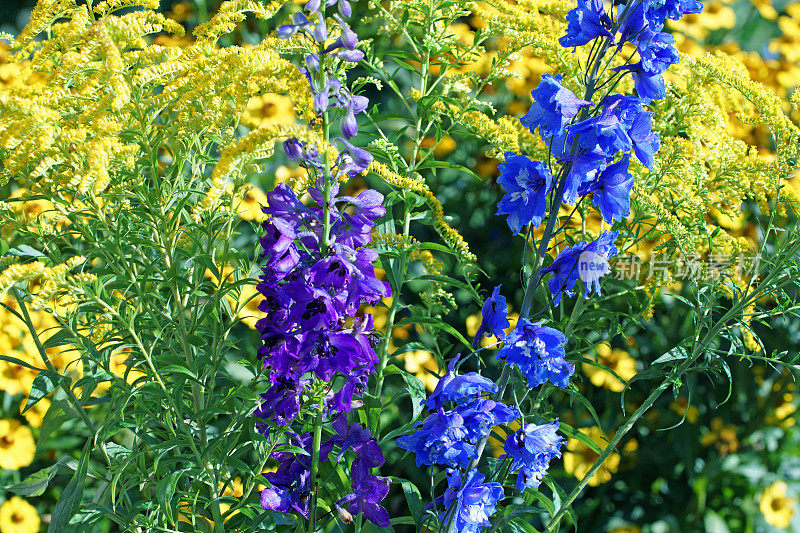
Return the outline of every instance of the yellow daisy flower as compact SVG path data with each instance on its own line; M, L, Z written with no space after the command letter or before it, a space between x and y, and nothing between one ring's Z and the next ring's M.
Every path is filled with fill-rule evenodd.
M15 470L30 465L34 458L35 452L35 443L33 436L29 427L21 425L19 421L11 419L4 419L0 421L0 468L7 470Z
M796 499L787 496L787 483L778 481L765 488L760 497L759 507L767 523L776 528L783 529L788 528L794 515Z
M563 455L563 462L565 471L580 480L587 475L589 471L599 457L598 453L580 440L569 438L567 444L567 450ZM619 469L620 457L618 453L613 453L607 457L603 466L597 470L588 483L591 487L597 486L610 480L613 474ZM605 449L610 439L599 427L590 427L588 428L579 428L580 432L588 437L597 444L600 449Z
M295 113L291 99L287 96L271 93L268 93L251 98L242 117L242 123L250 127L257 127L266 124L274 124L278 123L287 124L295 123Z
M618 393L624 389L625 383L619 379L620 377L626 382L633 378L636 374L636 361L630 356L628 352L620 349L613 349L607 344L602 344L597 347L598 357L597 362L615 372L619 378L609 372L587 363L583 363L582 367L584 372L593 384L598 387L603 387ZM587 354L586 357L593 358L593 354Z
M42 426L43 419L51 404L50 400L46 398L42 398L27 411L23 415L26 420L31 427L38 428ZM24 397L20 404L20 412L22 411L27 403L28 398Z
M37 533L40 528L40 518L35 508L25 500L16 496L14 496L4 502L0 508L0 533Z

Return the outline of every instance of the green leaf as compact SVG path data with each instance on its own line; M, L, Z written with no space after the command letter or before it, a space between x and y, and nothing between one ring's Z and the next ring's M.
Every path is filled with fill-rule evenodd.
M414 484L407 480L404 480L400 482L407 502L415 523L419 531L424 512L424 508L419 490Z
M47 257L43 253L35 249L28 245L21 245L17 247L8 250L8 254L11 255L21 257L31 257L41 259Z
M58 472L63 469L71 458L69 457L62 457L57 463L33 473L20 482L10 486L6 486L5 489L19 495L29 497L39 496L44 493L49 483Z
M79 509L87 476L88 466L91 449L92 440L90 437L84 446L79 463L74 475L60 496L53 510L50 523L48 529L48 533L58 533L65 530L70 520L76 513Z
M52 392L60 383L65 377L55 372L48 370L42 370L35 377L32 385L32 389L29 395L25 406L22 411L22 415L26 412L43 398Z
M471 343L459 332L449 325L438 319L427 317L416 316L407 318L396 323L395 326L401 326L411 324L426 324L434 328L442 330L455 337L471 350L472 348Z
M58 399L52 402L45 415L40 430L39 437L37 440L37 453L41 446L50 436L53 432L62 427L64 422L79 417L78 413L64 400Z
M578 440L587 446L595 452L599 454L603 453L603 449L588 436L569 425L563 422L559 422L560 430L569 437Z
M44 370L33 366L26 362L16 358L6 355L0 355L0 361L4 361L30 369L39 372Z
M416 420L423 409L422 402L426 399L427 395L424 383L415 376L406 371L400 369L393 365L389 365L385 370L385 374L399 374L408 386L408 393L412 401L412 422Z

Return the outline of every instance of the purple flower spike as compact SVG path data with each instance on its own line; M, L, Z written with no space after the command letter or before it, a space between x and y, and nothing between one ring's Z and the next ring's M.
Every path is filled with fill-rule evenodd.
M372 161L373 158L370 152L364 149L355 146L343 138L336 138L335 140L342 143L346 152L350 156L355 167L359 169L356 174L366 169Z
M358 124L354 113L352 107L348 107L344 117L343 118L340 125L342 133L347 140L357 135L358 131Z
M293 24L288 24L279 26L276 31L279 38L289 38L295 35L298 31L307 29L306 28L312 24L302 12L297 12L293 14L292 19Z
M351 476L353 491L338 502L340 506L347 505L347 510L353 515L363 513L364 518L381 527L387 527L391 525L387 510L379 504L389 492L389 479L381 477L370 475L366 467L356 460L351 467Z

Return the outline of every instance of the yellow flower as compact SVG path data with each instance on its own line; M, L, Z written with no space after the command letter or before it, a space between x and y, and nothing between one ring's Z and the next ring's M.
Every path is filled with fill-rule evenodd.
M765 488L761 495L760 500L759 507L767 523L776 528L782 529L788 528L794 515L796 498L787 497L787 484L782 481L778 481Z
M14 496L4 502L0 508L0 533L37 533L40 528L40 519L36 510L33 506L23 499L16 496Z
M234 206L235 212L244 220L262 222L267 216L262 212L261 207L267 205L267 197L261 189L255 186L248 184L245 188L245 193L242 199L237 196Z
M695 424L699 416L699 411L697 407L693 405L688 405L688 398L683 396L676 398L676 400L670 404L670 409L672 410L682 417L685 415L686 420L690 423Z
M250 127L258 127L265 124L290 124L295 122L295 114L292 102L289 97L277 94L267 93L251 98L242 117L242 123Z
M795 403L794 395L790 392L784 392L780 397L773 405L773 410L764 418L768 424L778 426L783 428L787 428L795 425L795 419L792 415L797 411L797 407Z
M17 420L9 419L0 420L0 468L7 470L15 470L30 465L34 458L35 452L35 443L30 428L21 425Z
M46 398L42 398L27 411L23 415L28 423L31 427L38 428L41 426L43 419L51 404L50 400ZM20 411L23 410L27 402L27 397L20 402Z
M570 438L567 443L567 451L563 455L564 468L566 472L573 475L579 480L586 476L600 455L586 444L579 440ZM617 472L621 458L618 453L613 453L607 457L603 466L597 470L588 483L591 486L597 486L610 480L613 473ZM580 433L588 436L601 450L608 446L609 437L598 427L579 428Z
M439 379L436 374L440 371L437 362L430 352L422 350L403 353L398 357L404 361L406 370L416 376L425 385L428 390L433 391L438 383Z
M446 156L456 148L456 141L448 135L444 135L437 144L435 137L424 137L420 143L421 148L429 148L433 147L433 155L438 158Z
M707 446L714 444L718 451L722 454L734 453L738 450L739 446L736 434L736 425L724 424L720 417L715 417L711 423L711 431L702 437L701 442L702 446Z
M617 527L608 530L608 533L641 533L641 527L634 525L626 525L624 526Z
M33 381L38 372L24 366L5 361L0 361L0 389L9 394L13 395L22 393L27 394L30 392ZM37 361L25 352L17 351L11 351L8 355L27 363L36 366Z
M628 352L620 349L611 349L609 345L604 343L597 347L598 356L598 363L607 367L618 375L619 378L605 370L599 368L588 363L583 363L583 370L594 386L601 386L616 392L622 392L625 386L624 382L619 379L620 378L626 382L636 375L636 361L630 356ZM592 354L587 354L587 357L592 358Z

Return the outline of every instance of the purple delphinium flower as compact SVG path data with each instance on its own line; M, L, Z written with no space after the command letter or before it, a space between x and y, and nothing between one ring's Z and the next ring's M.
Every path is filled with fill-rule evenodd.
M351 467L351 480L353 492L343 497L337 504L341 506L347 506L347 510L352 514L363 513L364 518L381 527L390 527L390 521L388 511L379 503L388 495L390 482L388 478L380 477L369 474L368 469L356 459Z
M522 374L527 378L528 386L532 388L540 385L548 381L561 388L566 388L570 377L574 372L574 366L564 359L565 351L563 346L566 342L566 337L556 329L544 326L537 322L533 323L526 319L520 318L515 328L507 338L505 344L498 353L498 359L517 366Z
M264 299L258 306L266 315L255 323L263 343L257 351L269 373L270 384L255 415L266 421L256 427L269 438L275 425L290 426L308 402L322 402L322 420L333 418L334 435L318 448L319 463L323 463L337 446L336 462L351 459L351 493L335 501L336 509L349 514L363 513L363 517L382 527L390 524L387 511L379 504L389 491L389 480L371 475L368 470L384 464L383 452L362 424L348 424L343 414L357 404L353 398L363 394L378 359L374 349L377 343L371 314L357 315L363 303L373 304L390 294L390 285L377 279L373 265L379 255L368 247L375 222L385 214L382 194L369 189L356 196L339 196L339 178L357 176L373 161L369 152L347 141L358 133L357 114L365 111L369 103L365 96L355 95L332 73L332 58L354 63L363 57L356 34L340 15L333 15L340 28L339 37L324 50L304 56L305 68L298 67L309 83L316 113L328 115L332 110L340 110L342 138L334 139L342 148L335 162L328 161L318 145L291 138L282 145L288 159L308 169L313 182L307 191L313 201L304 206L293 190L281 183L267 195L265 234L260 239L265 261L257 287ZM264 475L271 486L261 494L262 507L281 512L297 512L307 517L312 487L318 482L309 478L313 454L311 431L299 435L288 429L289 444L306 453L285 451L285 445L278 445L272 456L279 464L277 471ZM341 16L350 16L353 12L348 0L308 0L304 13L293 14L292 23L280 26L276 34L285 39L301 32L322 44L329 38L324 6L338 5Z
M459 471L451 469L447 471L448 487L443 497L443 501L445 510L441 518L441 523L446 523L450 520L454 521L454 530L463 533L478 533L483 528L491 525L489 518L495 513L497 504L505 496L502 486L497 482L484 483L485 476L476 469L471 469L464 477Z
M594 260L600 258L606 260L617 254L618 250L614 245L614 240L619 236L619 231L605 232L597 239L590 243L582 242L565 249L557 255L553 263L539 272L542 276L548 273L554 273L548 282L548 286L552 296L554 305L558 305L563 294L570 296L574 295L573 289L579 279L581 255L585 253L592 254L586 258ZM585 298L594 290L601 295L600 289L599 278L586 284Z
M513 233L517 233L527 224L537 227L541 224L546 208L546 196L550 189L553 179L551 172L542 161L532 161L525 156L507 152L505 162L499 165L500 175L498 183L508 192L497 205L499 214L508 214L507 222Z
M567 27L566 34L559 39L559 44L564 47L571 47L582 46L599 37L614 38L609 30L611 26L611 21L603 6L602 0L578 0L578 5L567 14Z
M492 335L501 340L505 338L505 334L504 330L510 327L510 323L507 317L507 305L505 297L500 294L501 285L497 285L494 289L491 297L486 300L482 308L482 321L480 326L475 335L472 345L475 348L484 334L488 335Z
M635 178L628 172L630 155L625 153L620 160L611 164L599 174L598 178L580 191L581 196L592 192L593 196L593 204L598 207L606 223L612 224L614 220L626 218L630 213L630 194Z
M562 130L582 108L592 105L592 102L582 100L576 97L572 91L564 87L561 83L562 77L558 75L554 77L549 74L543 74L539 85L531 92L534 102L525 116L519 121L533 132L538 126L540 135L548 143L550 137L561 134Z
M520 492L528 488L537 488L548 469L550 460L561 456L561 447L565 444L565 439L557 434L559 423L555 421L549 424L538 425L534 424L526 424L514 433L508 436L505 442L504 450L508 458L512 461L509 472L519 472L517 477L516 486Z
M264 508L286 513L293 510L307 517L308 513L309 491L309 483L313 437L312 431L301 434L287 433L289 440L288 444L305 450L308 454L298 454L280 451L283 445L279 445L271 457L279 463L276 471L263 474L271 486L263 490L261 494L261 504ZM327 461L332 447L331 443L325 443L320 446L319 457L320 462Z

